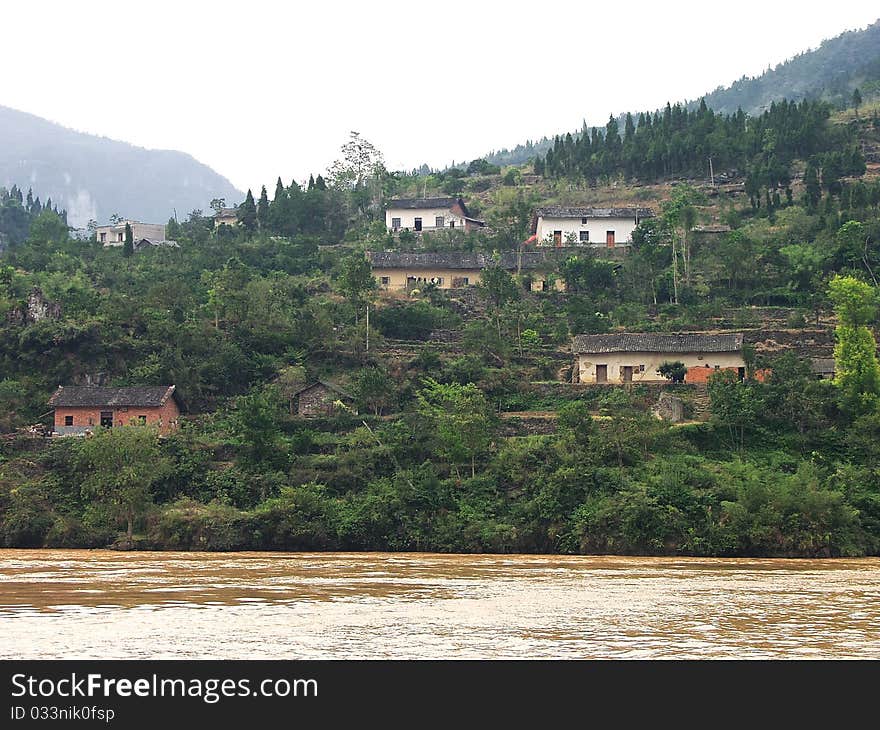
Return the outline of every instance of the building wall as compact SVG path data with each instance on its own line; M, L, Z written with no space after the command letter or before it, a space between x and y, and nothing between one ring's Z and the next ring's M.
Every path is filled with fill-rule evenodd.
M96 229L97 237L97 241L102 243L106 246L120 246L124 245L125 222L115 225L101 226ZM165 240L165 224L150 224L135 222L130 222L134 239L135 241L145 238L152 240ZM106 233L106 239L102 241L101 235Z
M413 288L418 288L423 285L422 282L429 282L433 279L439 280L438 288L445 289L457 288L459 286L471 286L480 282L480 269L384 269L374 268L373 272L380 289L391 290L406 290L408 277L412 277L423 280L413 284ZM454 283L463 278L467 278L467 283ZM383 283L383 278L388 278L388 283Z
M587 218L587 224L582 224L582 218L546 218L542 216L537 218L537 236L539 242L544 243L553 236L553 232L558 230L562 232L562 244L566 245L566 234L574 234L576 244L580 244L580 231L589 231L589 245L606 246L606 233L610 230L615 230L615 244L631 243L631 235L637 224L635 218Z
M238 225L238 219L236 214L231 216L223 216L215 217L215 229L221 225L225 225L230 226Z
M100 426L101 411L112 411L114 427L128 425L133 421L137 423L138 416L145 415L147 425L157 426L160 432L166 434L178 428L179 424L180 410L172 397L163 406L156 408L126 407L100 407L56 408L54 415L54 432L59 435L66 435L83 433L94 429ZM65 426L65 416L73 416L73 426Z
M415 230L415 218L422 218L422 230L435 230L436 217L444 216L444 229L450 228L450 222L454 220L456 229L466 229L464 217L453 209L447 208L427 208L423 209L386 209L386 227L392 231L392 218L401 218L400 230Z
M373 273L380 289L392 291L397 290L407 290L408 276L422 281L416 281L411 288L417 288L424 286L422 282L439 281L438 288L443 289L459 288L463 286L473 286L481 282L481 269L408 269L390 268L386 269L374 268ZM530 290L534 292L546 291L545 284L548 280L546 274L538 271L527 271L531 278ZM561 277L557 277L554 284L555 291L565 291L565 282ZM387 282L383 284L383 278L388 278Z
M700 379L703 373L711 373L717 368L732 368L737 369L746 365L740 353L655 353L635 352L631 353L591 353L577 355L579 383L596 383L596 365L607 364L607 383L623 383L623 366L633 366L632 382L667 382L665 378L656 371L662 363L681 361L689 370L686 382L706 382ZM640 371L640 366L644 366L644 372ZM696 371L691 375L691 368Z

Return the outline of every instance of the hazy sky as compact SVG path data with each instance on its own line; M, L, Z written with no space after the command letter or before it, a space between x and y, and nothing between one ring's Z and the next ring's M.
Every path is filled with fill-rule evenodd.
M382 150L392 170L468 160L495 149L588 124L604 124L609 114L657 108L669 101L693 98L745 75L754 75L845 30L863 28L880 17L877 0L781 3L747 0L732 2L572 2L390 1L226 2L46 0L39 3L4 3L0 30L5 70L0 83L0 103L85 131L148 147L179 149L214 168L242 189L266 184L271 194L277 176L302 180L327 168L351 130L356 130Z

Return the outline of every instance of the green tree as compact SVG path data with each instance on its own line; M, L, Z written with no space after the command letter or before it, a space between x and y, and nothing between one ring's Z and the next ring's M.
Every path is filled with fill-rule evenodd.
M476 458L486 452L491 439L491 421L488 403L483 393L473 384L442 384L431 378L423 380L423 387L417 394L417 410L423 430L434 444L437 454L453 466L458 475L458 464L470 463L472 478L476 475Z
M157 429L136 424L107 429L101 429L81 442L78 455L79 465L87 472L82 487L83 495L96 500L107 508L118 519L125 522L128 546L132 546L134 521L147 510L153 501L151 491L152 485L169 473L171 466L170 461L163 455L159 446Z
M842 408L855 416L875 411L880 403L880 364L877 359L875 338L867 325L874 319L877 308L877 291L864 282L849 276L836 276L829 282L828 294L834 306L839 323L835 331L836 344L834 349L835 365L835 383L839 389Z
M231 432L241 447L241 460L244 467L251 470L256 470L280 467L286 458L279 422L280 404L275 392L270 390L238 397L229 420ZM267 495L260 495L264 500Z
M742 454L747 430L754 427L762 410L761 385L753 381L739 381L737 374L730 370L724 369L714 373L709 377L708 388L713 423L728 430L731 440L731 447Z
M251 190L248 189L245 200L238 208L237 215L237 219L244 229L251 232L257 228L257 212L255 202Z
M256 209L256 218L258 226L262 230L267 230L269 221L269 204L266 187L262 186L260 197Z
M815 211L821 199L821 189L818 171L811 158L807 163L804 175L804 179L805 195L807 203L807 207L811 212Z
M129 223L126 223L125 227L123 248L122 250L123 256L127 258L132 256L134 251L133 244L133 234L132 229Z
M372 273L372 267L363 252L359 251L351 254L342 259L339 270L338 283L339 290L352 304L355 309L355 323L357 326L359 310L369 301L369 294L375 291L377 287L375 279Z
M679 361L672 362L668 361L664 361L658 368L658 372L663 376L675 383L680 383L684 382L687 373L687 369L683 362Z
M370 410L377 416L381 415L385 408L393 405L396 390L394 382L384 367L370 367L360 370L355 376L352 386L353 394L360 405Z

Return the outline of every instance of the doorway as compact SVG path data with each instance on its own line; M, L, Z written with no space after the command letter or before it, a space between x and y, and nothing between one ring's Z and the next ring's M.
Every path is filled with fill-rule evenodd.
M606 245L612 248L615 244L615 231L611 230L606 232Z
M562 243L562 231L558 230L553 232L553 242L556 247L560 247Z
M420 218L415 218L414 221L414 228L416 232L422 231L422 219Z
M596 364L596 383L607 383L607 364Z
M628 383L632 383L633 370L633 366L623 366L623 382Z
M100 414L100 426L107 428L112 428L113 424L113 411L101 411Z

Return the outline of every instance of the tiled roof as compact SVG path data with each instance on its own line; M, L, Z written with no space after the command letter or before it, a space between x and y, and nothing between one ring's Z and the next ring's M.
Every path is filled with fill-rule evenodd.
M320 385L350 400L354 400L353 396L338 386L331 382L322 380L317 380L303 387L291 394L291 398L313 388Z
M647 218L654 217L654 212L648 208L604 208L582 207L549 206L538 208L535 213L535 217L570 218Z
M620 334L580 335L573 337L572 353L654 352L663 353L716 352L739 352L743 347L743 333L624 333Z
M400 199L388 200L387 209L421 209L450 208L460 200L455 197L442 197L438 198Z
M420 253L384 252L368 252L367 256L374 269L425 269L480 270L496 265L507 270L516 270L518 266L518 254L514 252L503 252L498 259L486 254L461 252ZM543 269L549 266L555 267L572 253L561 254L557 249L549 249L545 251L532 251L522 252L521 269Z
M56 407L159 407L165 404L169 397L175 396L175 385L163 385L161 386L113 387L95 386L59 386L49 400L49 406Z

